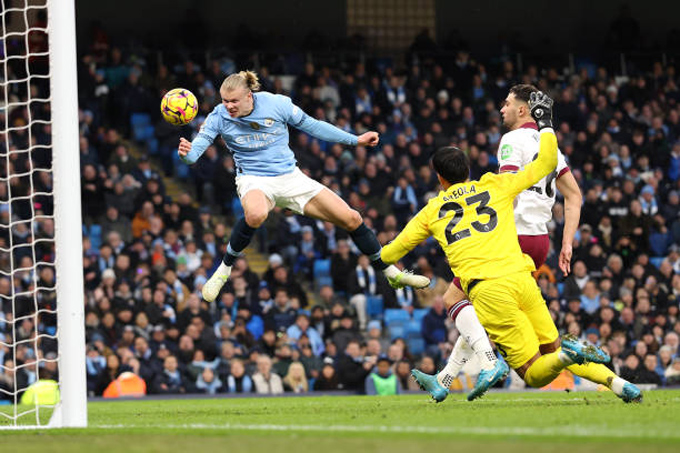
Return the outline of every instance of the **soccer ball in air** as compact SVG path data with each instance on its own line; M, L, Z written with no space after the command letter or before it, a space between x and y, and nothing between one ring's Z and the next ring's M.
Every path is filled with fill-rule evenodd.
M192 121L198 113L198 103L197 99L193 93L186 89L181 88L177 88L167 92L162 99L160 108L163 118L169 123L177 126L186 124Z

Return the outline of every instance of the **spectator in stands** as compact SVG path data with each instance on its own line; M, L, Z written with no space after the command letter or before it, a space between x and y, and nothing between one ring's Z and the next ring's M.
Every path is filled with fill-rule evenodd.
M283 379L284 389L294 393L306 393L309 391L309 387L304 366L301 362L292 362L288 368L288 372Z
M581 301L581 307L590 315L594 314L600 307L600 293L597 286L595 281L589 279L586 283L583 289L582 293L580 297Z
M572 268L572 274L566 279L563 294L565 298L569 299L580 298L582 291L589 279L588 270L584 262L582 261L576 261Z
M418 205L414 189L408 182L406 178L402 176L397 181L397 185L394 190L392 197L392 210L398 221L400 226L405 225L409 218L416 212Z
M638 382L643 383L661 385L662 381L660 376L656 373L657 361L657 357L653 354L649 354L644 357L643 365L638 375Z
M348 275L350 275L355 268L357 263L357 257L352 253L347 240L339 240L336 253L333 254L331 258L331 274L333 282L333 288L336 292L341 293L349 294Z
M273 395L280 394L284 392L282 380L278 374L271 372L272 364L271 360L268 356L262 355L257 359L257 372L251 377L255 386L255 391L259 394L266 394Z
M249 393L253 391L253 382L250 377L245 372L245 368L243 362L239 359L235 359L231 361L230 372L226 380L226 389L228 393Z
M330 391L339 390L342 388L337 376L336 370L332 362L332 358L330 361L325 361L323 366L321 370L319 378L315 380L313 388L316 391Z
M351 295L350 304L355 308L359 322L359 329L363 331L366 327L368 321L367 310L367 297L386 297L389 290L387 280L380 272L376 272L370 264L369 258L365 255L361 255L358 259L357 265L350 275L348 281L348 290Z
M363 393L365 389L364 387L366 378L376 364L376 359L374 358L368 360L364 360L359 342L355 340L351 340L347 345L343 353L338 359L336 367L339 381L342 385L343 389Z
M667 385L677 385L680 381L680 357L675 357L669 367L667 367L664 373L664 376L666 380Z
M134 347L135 357L139 360L140 366L139 375L144 379L148 386L151 386L155 379L156 375L162 371L160 364L155 358L153 352L149 347L148 341L143 337L139 336L134 341Z
M447 315L442 296L437 296L427 314L423 317L421 325L421 334L425 341L426 351L429 355L436 356L440 356L446 339L448 330L446 325Z
M304 313L298 314L294 324L289 327L286 332L289 339L296 341L304 334L308 339L314 355L321 356L325 350L324 343L321 337L315 329L310 326L309 317Z
M401 360L395 364L394 374L396 375L400 392L405 391L415 391L419 389L418 384L412 378L410 373L412 368L411 363L405 360Z
M401 390L397 376L392 372L391 367L392 363L388 357L384 355L378 358L375 368L366 378L365 383L366 394L371 395L386 396L400 394Z
M275 291L274 306L265 316L265 326L274 330L277 331L285 330L294 323L296 316L296 310L291 306L291 302L289 298L288 291L284 288L280 287Z
M333 330L332 335L332 342L340 351L344 351L350 342L355 341L361 341L362 337L361 333L356 329L354 320L350 314L343 310L337 325ZM337 304L336 307L342 307L341 305Z
M313 278L313 268L315 260L322 258L322 250L318 245L314 235L314 230L312 226L307 225L301 228L301 238L298 246L299 252L293 269L294 273L304 273L307 279Z
M204 368L197 378L195 385L197 392L202 393L213 395L217 393L222 391L223 387L223 383L212 368L208 366Z
M181 394L187 392L187 386L186 379L179 369L177 358L171 355L165 359L161 373L158 374L154 380L153 391L154 393L163 394Z

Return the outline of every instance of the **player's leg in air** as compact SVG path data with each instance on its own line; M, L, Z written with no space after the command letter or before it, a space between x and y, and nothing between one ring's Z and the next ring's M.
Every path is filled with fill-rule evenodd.
M304 205L304 214L309 217L329 222L348 231L352 240L363 254L367 255L375 269L382 271L391 286L397 288L408 286L416 288L426 288L430 283L429 278L409 272L400 270L395 266L384 263L381 258L381 246L375 234L363 222L361 215L336 194L325 187Z
M395 266L385 264L380 257L381 246L375 235L364 223L359 213L351 208L337 195L316 181L299 172L282 177L291 179L257 178L237 181L244 193L241 198L245 215L233 227L226 253L221 264L204 286L202 292L203 298L209 302L214 301L231 273L231 267L250 242L257 229L266 219L270 210L276 205L286 208L313 218L331 222L335 225L348 231L350 236L361 252L369 257L374 267L383 272L391 286L396 287L411 286L415 288L423 288L428 286L430 282L429 278L400 270ZM269 188L279 194L276 199L273 195L268 195L262 190L251 187L253 183L263 185L280 185L284 187ZM281 196L281 192L287 192L286 196Z
M416 369L412 370L412 375L424 391L428 391L435 401L440 402L444 400L448 394L449 387L467 361L475 354L479 359L481 370L474 388L467 397L471 401L481 396L500 380L507 376L509 369L506 363L497 359L483 327L478 319L474 309L467 297L459 287L459 279L454 279L444 296L448 316L453 320L460 334L446 366L435 376L429 375Z
M268 213L274 206L274 201L261 190L257 189L250 189L240 198L244 211L244 216L237 221L232 229L226 252L218 268L204 285L202 289L202 295L205 300L210 303L216 299L221 289L229 277L233 265L244 249L248 246L256 231L268 217Z

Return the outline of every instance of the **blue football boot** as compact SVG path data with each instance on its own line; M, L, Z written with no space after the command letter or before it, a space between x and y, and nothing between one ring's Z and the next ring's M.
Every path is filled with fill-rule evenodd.
M631 383L627 382L628 383L624 384L623 390L621 395L617 395L626 403L642 403L642 394L639 388L635 385Z
M411 374L414 379L419 385L422 390L428 392L434 401L438 403L443 401L447 398L449 391L440 385L435 375L430 375L422 372L416 369L412 369Z
M493 386L499 381L507 376L509 372L509 367L503 360L497 360L493 368L489 370L481 370L474 388L467 396L468 401L471 401L482 396Z
M611 359L609 355L601 349L591 343L584 341L580 341L574 336L570 334L567 334L562 337L561 343L562 351L570 357L576 364L595 363L608 363Z

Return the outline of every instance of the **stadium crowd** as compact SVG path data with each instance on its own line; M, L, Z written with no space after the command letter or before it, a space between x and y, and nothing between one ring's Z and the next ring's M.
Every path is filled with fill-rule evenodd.
M441 298L452 275L436 242L426 241L401 263L433 279L427 290L393 290L342 230L276 209L256 236L260 252L268 255L268 268L261 276L250 269L247 255L239 259L216 304L202 302L199 291L224 254L230 225L241 209L236 196L233 161L219 138L190 170L175 157L179 135L191 138L219 99L218 89L231 63L227 60L154 67L134 53L96 43L79 59L80 139L87 350L88 394L116 396L131 378L138 393L276 393L341 390L385 393L384 381L395 382L395 392L415 389L408 372L414 366L433 374L447 358L457 334L446 315ZM611 367L630 382L669 385L680 383L680 318L680 91L675 66L658 64L624 78L601 67L584 66L573 73L531 66L519 73L510 60L487 66L462 49L453 59L407 66L368 63L318 67L309 61L295 78L272 76L265 65L258 69L264 90L289 95L305 112L357 134L373 129L381 133L381 145L372 149L319 142L291 129L291 145L302 169L345 198L386 244L439 187L428 158L437 147L453 144L469 152L473 179L497 168L496 151L503 129L499 108L513 83L531 83L555 97L559 144L583 193L581 224L574 243L573 274L564 277L557 266L564 216L559 194L550 227L551 249L547 262L535 276L561 333L569 332L605 347L613 357ZM24 387L37 379L30 364L41 358L43 367L54 369L53 313L43 312L36 327L29 316L20 323L14 342L41 334L38 351L28 341L17 347L17 363L27 366L0 371L0 388ZM4 321L32 313L31 297L13 313L10 295L54 286L54 268L44 264L36 277L29 271L15 274L14 281L0 275ZM175 128L161 121L157 106L164 92L181 85L199 97L200 116L187 127ZM25 244L53 235L51 219L39 220L33 233L23 222L8 231L9 211L2 204L2 246ZM15 268L52 260L53 248L49 241L16 250L36 253L15 253ZM32 187L28 179L17 182L13 195L52 187L48 172L35 172ZM164 175L194 186L174 199L166 195ZM29 117L25 108L7 112L11 124L20 127ZM23 149L29 138L21 127L9 134L16 149ZM39 308L54 308L53 295L40 289ZM25 154L12 154L13 171L28 166ZM52 214L48 199L33 202L33 210ZM11 367L10 347L1 344L2 362ZM11 341L10 323L0 322L4 342ZM0 195L7 198L8 183L0 181ZM10 269L10 258L3 253L2 269ZM39 144L41 125L30 139Z

